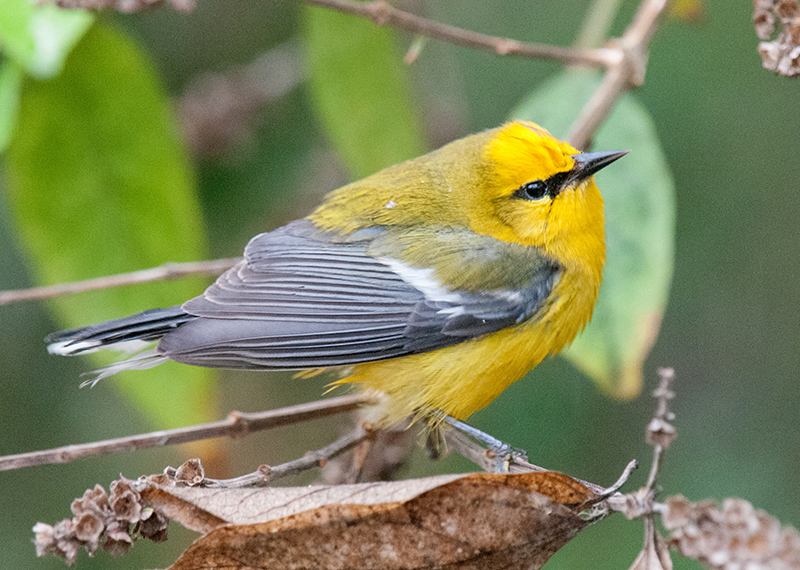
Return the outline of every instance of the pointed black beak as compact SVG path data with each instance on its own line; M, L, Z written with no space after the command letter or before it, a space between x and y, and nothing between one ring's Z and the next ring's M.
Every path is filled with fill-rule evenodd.
M607 151L587 153L582 153L572 156L575 162L574 166L570 173L569 177L571 182L579 182L591 176L603 168L630 152L629 150L623 150L621 151Z

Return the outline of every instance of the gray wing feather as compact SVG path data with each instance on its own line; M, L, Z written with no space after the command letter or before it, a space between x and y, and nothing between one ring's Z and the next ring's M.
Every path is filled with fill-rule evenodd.
M323 368L385 359L438 349L505 328L531 317L551 291L557 270L537 272L537 281L523 291L467 292L455 291L444 300L432 300L382 261L367 254L372 236L336 242L323 235L304 219L253 239L246 248L244 261L221 276L204 294L183 304L182 310L198 317L163 336L158 350L172 360L209 367L292 369Z

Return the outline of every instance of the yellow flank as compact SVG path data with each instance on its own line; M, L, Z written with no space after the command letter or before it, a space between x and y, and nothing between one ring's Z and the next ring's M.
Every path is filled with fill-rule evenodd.
M388 360L355 365L339 383L359 383L390 395L387 422L393 422L412 414L416 417L422 417L435 410L440 410L458 419L465 419L474 412L486 406L501 394L510 384L519 379L541 362L547 355L557 353L570 343L589 320L597 293L590 288L583 292L577 290L585 279L565 276L552 293L554 299L545 312L534 321L502 330L478 339L429 352Z
M533 123L515 122L493 130L464 138L428 155L395 166L332 193L308 219L325 229L347 233L374 226L420 226L469 228L471 232L503 242L530 247L557 261L560 268L557 280L544 303L531 318L507 328L440 349L387 360L356 364L348 368L339 383L358 383L390 395L389 421L413 414L419 417L437 409L461 420L486 405L545 358L567 346L589 321L598 295L605 258L605 241L603 199L591 175L569 183L568 174L575 169L578 151ZM527 182L564 179L566 185L556 195L542 199L519 199L518 192ZM443 267L432 267L441 285L448 286L448 270Z

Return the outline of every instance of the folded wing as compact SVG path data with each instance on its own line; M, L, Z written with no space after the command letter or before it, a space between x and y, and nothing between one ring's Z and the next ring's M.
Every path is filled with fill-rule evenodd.
M201 366L237 368L305 369L347 365L434 350L503 329L531 318L549 294L559 271L555 264L541 263L531 277L530 286L515 290L455 291L436 281L433 270L413 268L396 259L373 257L368 248L381 229L371 229L343 239L320 233L309 221L302 220L254 238L246 248L244 261L221 276L204 294L183 304L182 310L196 317L164 335L157 350L172 360Z

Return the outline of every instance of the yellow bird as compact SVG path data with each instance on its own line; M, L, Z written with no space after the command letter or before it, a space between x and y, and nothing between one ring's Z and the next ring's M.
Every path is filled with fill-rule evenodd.
M176 307L151 310L129 317L49 335L49 352L68 356L132 341L158 342L155 347L98 371L94 381L125 369L145 369L169 360L198 366L262 370L304 370L308 375L329 367L340 370L340 383L354 383L383 392L390 398L386 421L443 413L462 420L483 407L549 355L561 351L589 321L598 295L605 258L604 203L592 175L628 151L582 153L533 123L518 121L452 142L431 153L388 168L330 193L311 215L251 239L241 262L218 278L203 294Z

